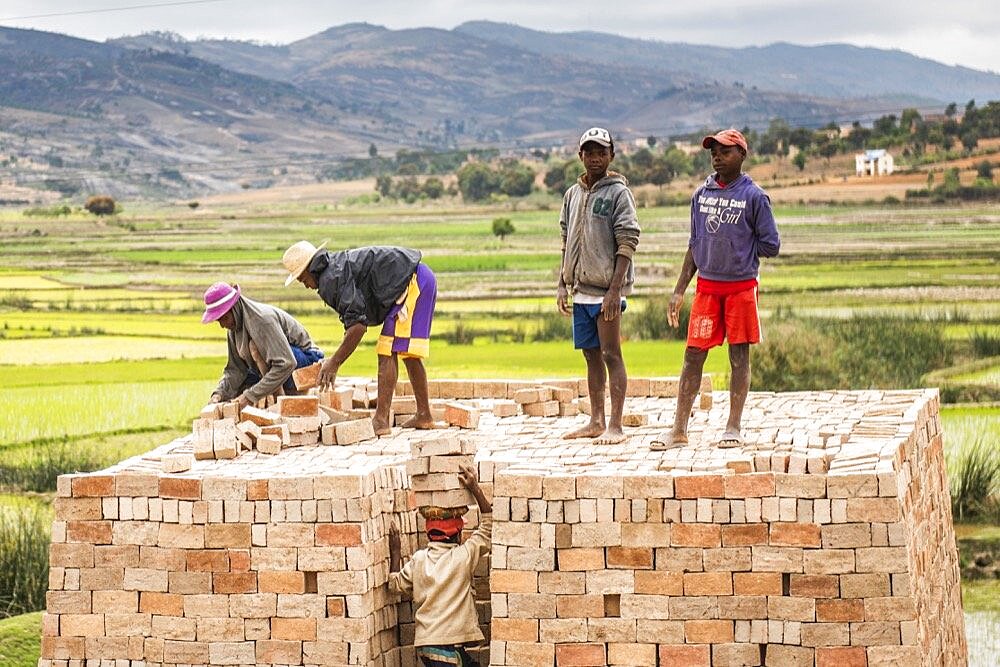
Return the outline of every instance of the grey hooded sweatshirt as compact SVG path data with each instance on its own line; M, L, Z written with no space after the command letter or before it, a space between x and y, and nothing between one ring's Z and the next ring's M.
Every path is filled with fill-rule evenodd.
M583 176L565 192L560 218L560 225L563 244L561 274L562 280L571 293L580 293L602 297L611 285L617 256L622 255L631 259L637 247L640 233L635 203L624 176L610 170L606 176L588 189ZM625 296L631 293L634 277L634 267L630 263L621 294Z
M274 392L289 378L297 365L291 349L292 344L306 351L315 347L303 326L284 310L241 296L231 310L235 319L235 327L227 332L228 359L223 375L215 391L226 401L234 399L242 392L253 403ZM271 368L265 373L255 367L249 346L251 339ZM244 386L251 368L263 374L261 380L244 391Z

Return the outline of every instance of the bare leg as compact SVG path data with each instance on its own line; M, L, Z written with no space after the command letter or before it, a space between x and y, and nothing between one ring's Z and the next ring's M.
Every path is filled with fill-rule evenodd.
M609 387L611 399L611 415L606 429L596 440L596 444L612 444L624 441L626 437L622 428L622 419L627 386L627 374L621 350L620 337L620 328L621 316L609 321L598 319L598 332L601 345L602 360L607 369Z
M749 392L751 371L749 353L749 343L742 343L729 345L729 355L731 367L730 388L730 409L726 429L718 443L718 447L737 447L743 444L741 436L741 421L743 409Z
M563 439L584 438L590 438L600 436L605 430L605 416L604 407L605 385L606 381L604 364L600 348L582 349L587 364L588 376L588 388L591 412L591 420L587 425L579 429L564 434Z
M398 376L398 358L396 352L390 355L378 355L377 402L375 414L372 420L373 427L376 435L386 435L392 432L389 422L389 414Z
M426 371L421 359L416 357L404 357L403 359L417 405L417 414L403 424L403 428L432 429L436 427L429 405L429 392Z
M672 448L688 442L687 429L691 410L696 395L700 387L704 363L707 357L707 351L688 346L685 351L685 356L680 379L674 425L672 431L668 434L660 437L651 443L651 448L655 450L663 450Z

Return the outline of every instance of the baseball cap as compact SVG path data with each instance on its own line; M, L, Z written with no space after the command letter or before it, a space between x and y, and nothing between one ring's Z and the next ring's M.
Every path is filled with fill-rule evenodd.
M584 132L581 136L579 142L580 148L586 143L591 141L603 146L608 147L613 146L613 141L609 131L600 127L592 127Z
M703 138L702 145L705 149L711 148L713 141L725 146L738 146L742 148L744 152L748 152L748 145L746 140L742 133L734 129L727 129L719 132L714 135L709 135Z

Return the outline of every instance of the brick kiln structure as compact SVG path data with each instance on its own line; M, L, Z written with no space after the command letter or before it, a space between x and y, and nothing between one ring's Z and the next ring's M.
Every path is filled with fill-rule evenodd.
M247 427L235 458L191 457L199 441L196 433L98 473L61 476L59 480L40 666L317 665L388 667L413 664L411 608L387 594L389 521L402 527L405 553L421 545L421 524L406 469L412 443L434 438L463 438L473 449L483 487L495 502L494 548L474 585L487 644L476 653L484 665L532 667L609 665L958 666L967 664L957 558L944 465L936 391L751 393L745 413L745 447L720 451L711 446L725 422L727 394L705 392L691 422L692 444L665 453L651 452L648 443L674 420L676 379L630 380L627 443L609 446L560 439L587 408L585 382L432 381L439 415L464 426L432 433L395 429L392 436L349 445L322 446L324 430L263 438L269 451L284 437L276 455L246 449ZM396 413L409 411L413 399L400 396ZM352 397L368 400L360 385Z

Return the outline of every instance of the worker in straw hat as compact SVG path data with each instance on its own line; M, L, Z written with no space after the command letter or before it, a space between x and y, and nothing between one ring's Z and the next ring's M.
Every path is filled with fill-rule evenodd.
M208 288L204 295L205 309L201 323L218 322L227 332L228 359L222 377L211 398L212 402L228 401L239 398L241 408L251 404L256 404L264 397L281 393L297 393L292 377L293 370L315 363L324 357L323 352L315 346L305 328L288 313L276 307L254 301L243 295L239 285L217 282Z
M376 347L378 358L378 400L373 421L374 432L379 435L390 434L389 412L398 376L398 358L402 358L416 399L417 413L402 426L427 430L435 427L429 404L429 391L423 360L428 357L430 332L437 291L435 275L421 260L421 252L407 248L386 246L371 246L336 252L324 250L325 242L316 247L307 241L300 241L287 248L282 261L289 273L285 286L297 280L307 288L317 290L324 302L338 313L345 328L344 338L336 351L323 362L319 379L322 387L332 387L341 366L355 351L369 326L381 325L382 329Z

